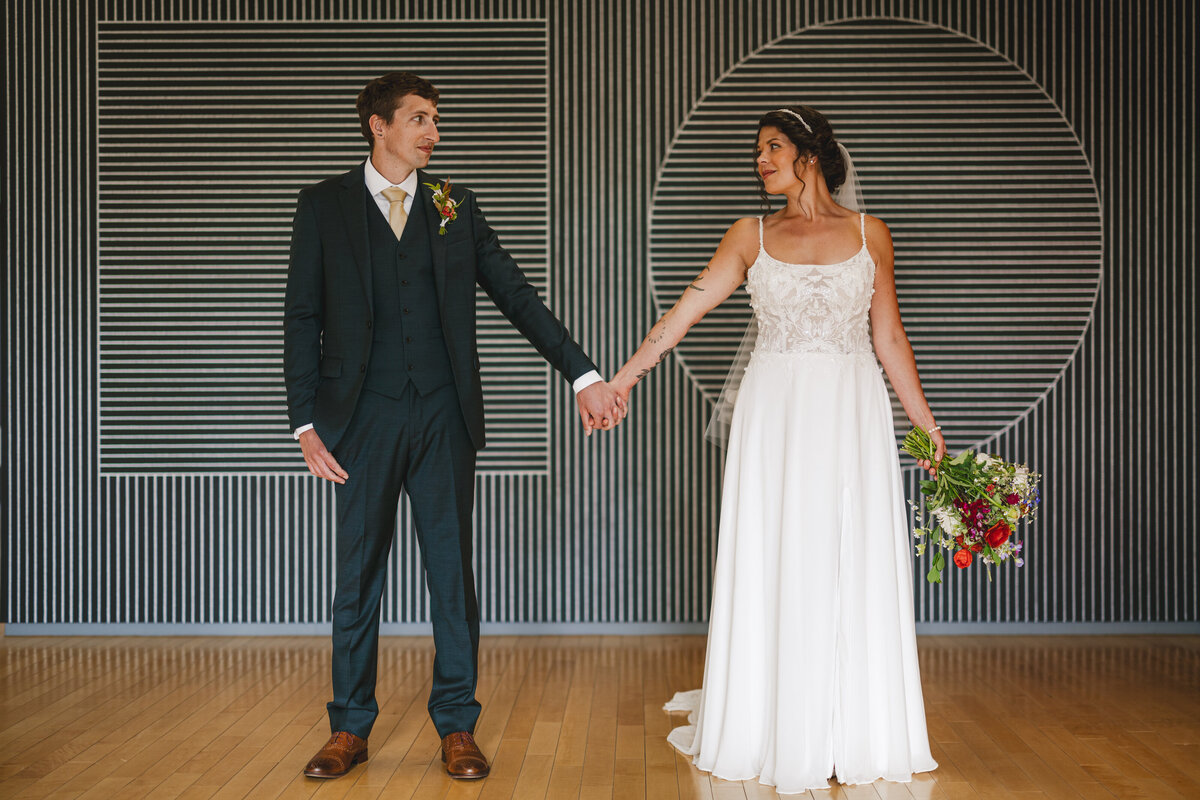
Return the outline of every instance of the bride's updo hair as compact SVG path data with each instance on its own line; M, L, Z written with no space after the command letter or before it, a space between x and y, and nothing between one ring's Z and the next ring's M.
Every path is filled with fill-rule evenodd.
M816 155L829 190L832 194L844 183L846 176L846 167L829 121L818 111L807 105L792 105L783 110L773 110L765 113L758 122L758 134L767 126L778 128L798 148L798 156L793 165L794 172L798 178L800 170L796 168L808 155ZM759 183L761 198L769 205L769 200L761 177L755 164L755 173ZM811 129L805 128L805 122Z

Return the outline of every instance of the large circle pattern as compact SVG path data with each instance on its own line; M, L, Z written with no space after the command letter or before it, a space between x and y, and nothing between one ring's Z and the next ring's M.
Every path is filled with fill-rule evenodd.
M649 242L652 290L659 313L666 311L711 255L724 232L736 218L762 213L751 163L757 120L765 110L800 101L824 111L854 158L862 181L867 211L889 223L896 248L896 283L907 332L916 352L927 397L955 447L986 439L1028 410L1055 381L1074 354L1091 317L1101 274L1102 232L1098 195L1091 168L1069 124L1045 91L1008 60L974 40L943 28L895 19L867 19L808 28L775 41L743 60L716 82L683 124L669 149L654 190ZM700 391L711 400L718 393L751 311L743 288L699 324L676 351ZM894 399L898 436L907 431L907 419Z

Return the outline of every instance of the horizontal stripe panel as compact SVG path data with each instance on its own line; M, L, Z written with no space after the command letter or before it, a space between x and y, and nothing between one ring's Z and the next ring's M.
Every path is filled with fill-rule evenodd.
M98 63L100 286L101 464L104 474L153 470L172 473L304 470L287 427L282 379L282 312L292 215L298 189L363 160L365 153L352 108L353 95L399 51L418 61L436 59L452 41L454 59L429 73L460 117L476 123L459 128L448 115L433 170L471 184L507 247L536 285L549 281L544 192L547 150L546 43L544 24L464 26L410 23L388 29L345 26L278 27L217 25L179 29L100 25ZM546 469L547 365L479 291L479 347L486 404L499 395L525 412L492 419L492 445L481 454L479 467L485 471ZM189 99L197 95L222 107L220 113L197 115ZM264 109L288 123L282 129L264 120ZM460 92L470 98L460 105L450 99ZM478 120L504 120L502 125L481 126ZM139 95L150 101L144 106L129 105ZM147 197L162 203L146 209Z

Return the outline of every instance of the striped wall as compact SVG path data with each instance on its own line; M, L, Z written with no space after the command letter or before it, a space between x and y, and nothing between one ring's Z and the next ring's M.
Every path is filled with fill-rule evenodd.
M738 63L711 86L677 132L662 165L652 205L649 266L656 308L668 308L716 247L731 217L763 214L755 182L749 181L744 131L754 127L762 112L801 90L806 102L836 119L838 136L853 155L868 211L888 221L902 267L896 279L907 331L921 365L924 390L954 449L970 445L1009 425L1043 395L1065 368L1088 325L1099 285L1102 245L1099 198L1088 161L1066 119L1043 90L1003 56L960 33L905 20L857 19L811 27L773 42ZM709 315L675 351L705 397L716 399L751 312L745 292ZM901 405L893 402L899 438L909 427ZM696 196L700 182L708 197Z
M1197 527L1189 476L1195 471L1195 8L1184 1L1135 6L1026 0L588 3L559 0L276 0L93 0L75 4L5 1L5 118L2 448L5 619L13 625L319 623L330 618L333 494L304 472L286 428L279 363L288 224L296 188L363 158L351 103L363 81L389 68L413 68L442 88L443 142L432 167L476 188L504 240L605 373L617 369L733 219L758 208L746 156L760 110L798 100L824 108L859 162L868 209L889 221L896 237L900 299L935 410L957 447L975 444L1042 469L1045 501L1021 571L951 576L943 587L915 583L921 623L1197 624ZM581 437L569 390L480 298L489 437L476 487L477 575L487 622L690 624L707 618L722 455L702 441L711 396L746 310L734 298L635 391L631 420L614 435ZM396 624L425 620L426 601L407 510L401 507L383 619Z
M102 474L228 472L295 468L296 443L278 435L284 397L280 319L296 193L364 157L353 99L368 79L391 69L398 52L456 102L446 108L445 125L454 133L438 151L435 175L466 175L530 279L545 283L548 218L543 183L547 168L546 26L543 20L477 22L443 19L398 25L263 23L168 24L101 21L97 29L99 292L101 470ZM480 456L482 469L546 470L547 367L480 291L480 360L504 381L489 381L487 403L494 412L495 443ZM496 119L504 119L504 139L494 135ZM451 43L454 57L441 57Z

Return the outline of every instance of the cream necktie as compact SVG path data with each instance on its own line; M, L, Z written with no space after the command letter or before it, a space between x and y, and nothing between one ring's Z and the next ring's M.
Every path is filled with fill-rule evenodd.
M404 190L397 186L391 186L382 190L383 196L389 201L388 222L398 240L401 238L408 216L404 209L404 204L407 194Z

